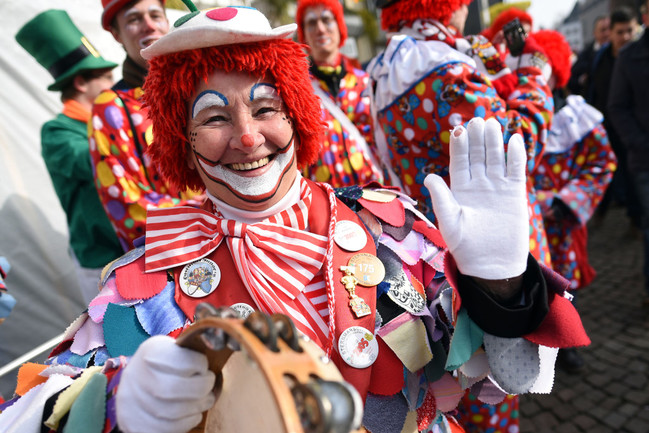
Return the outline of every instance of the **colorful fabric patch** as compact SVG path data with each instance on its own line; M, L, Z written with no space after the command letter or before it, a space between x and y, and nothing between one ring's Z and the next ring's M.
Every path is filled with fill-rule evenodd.
M413 225L415 219L413 213L409 211L405 211L405 221L404 225L397 227L391 225L385 222L382 226L383 232L390 236L395 240L399 242L405 239L407 235L411 233Z
M117 292L115 277L113 277L106 282L100 292L89 304L88 313L92 320L97 323L101 323L102 321L108 304L111 303L119 305L123 305L128 302Z
M155 296L135 306L136 315L140 323L146 332L150 335L166 335L184 325L186 317L182 311L174 301L175 287L175 282L168 282L162 292Z
M372 366L370 384L368 392L384 396L393 395L399 392L403 387L404 382L403 369L403 365L397 356L386 344L380 336L375 339L379 345L379 356Z
M102 326L96 323L92 320L86 320L82 327L75 334L72 345L70 347L71 352L78 355L83 355L91 350L104 345L104 339Z
M465 309L461 309L457 316L454 333L453 334L447 359L446 368L449 371L455 370L468 361L478 348L482 345L483 339L483 332L469 317Z
M509 394L519 394L528 392L539 376L540 364L538 346L522 338L501 338L485 333L483 340L493 378L500 387Z
M107 379L103 374L96 374L91 377L86 385L71 406L68 419L62 433L101 433L104 427Z
M392 396L381 396L368 394L365 402L363 420L363 424L370 433L388 433L401 432L408 412L408 405L403 395L400 393Z
M148 299L160 293L165 287L167 283L167 271L160 271L145 273L145 261L141 258L127 266L116 269L115 273L117 290L122 297L126 299Z
M34 363L25 363L20 368L18 372L15 393L21 396L23 396L32 388L46 381L47 377L40 376L40 373L48 367L46 365Z
M426 329L422 321L408 313L404 313L380 328L377 334L382 337L385 342L403 363L412 373L424 367L432 358L432 353L429 346Z
M423 245L423 236L416 232L411 232L401 241L397 241L390 236L383 235L380 239L381 243L386 245L392 250L407 264L411 266L415 265L418 262L422 255Z
M472 354L471 358L459 367L459 371L463 377L467 378L467 385L462 388L468 388L472 384L486 377L490 371L487 357L485 351L480 347Z
M540 372L537 380L530 390L531 393L550 393L552 390L554 382L555 364L559 349L557 348L550 348L543 345L539 346L540 368Z
M464 392L456 381L449 373L445 373L439 380L429 385L435 397L438 410L445 412L449 412L455 409L464 394Z
M393 226L398 227L403 226L406 221L404 205L397 198L388 203L376 202L360 198L357 200L363 207L371 211L375 216Z
M475 395L477 399L486 404L493 405L499 404L504 400L508 393L505 392L492 382L490 378L487 378L475 384L471 388L471 393Z
M108 352L114 357L122 355L127 356L131 356L143 341L150 337L149 336L138 321L136 314L135 309L131 307L124 307L113 304L109 304L106 311L103 324L104 336Z
M417 414L418 430L422 431L429 427L436 419L436 414L437 410L434 396L429 388L425 396L424 400L422 404L417 410Z
M410 411L415 411L423 403L428 387L428 383L425 376L422 371L413 373L404 368L403 375L404 373L404 385L402 392L408 403Z
M70 385L74 381L70 377L59 375L55 375L45 382L33 388L26 395L22 397L2 413L2 418L4 425L11 426L13 432L37 432L41 431L41 421L43 408L48 398Z
M101 367L96 366L87 368L81 375L81 376L74 380L70 386L65 391L61 393L57 399L52 413L44 424L52 429L57 430L61 419L68 413L74 402L80 394L92 376L100 372Z
M130 250L123 255L107 265L102 271L102 284L105 284L108 277L112 274L114 270L118 268L126 265L135 261L140 257L144 255L145 250L144 246L136 248Z
M582 323L579 315L574 307L569 300L555 293L548 293L549 312L539 327L532 333L524 336L524 338L534 343L549 347L562 348L585 346L589 345L591 341L587 335Z

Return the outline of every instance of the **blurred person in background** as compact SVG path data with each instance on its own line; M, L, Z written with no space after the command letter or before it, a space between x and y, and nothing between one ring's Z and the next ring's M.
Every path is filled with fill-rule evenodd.
M649 306L649 81L646 76L649 69L649 32L646 27L649 23L649 17L646 12L649 8L649 0L644 3L645 13L643 17L646 28L640 39L629 44L620 51L614 68L608 100L608 110L610 121L616 130L627 154L627 168L630 173L638 201L641 208L641 229L643 234L644 250L644 259L643 268L645 295L642 305Z
M305 176L315 181L326 182L335 187L361 185L375 180L383 183L383 176L375 152L368 85L369 76L358 64L342 54L340 49L347 37L347 29L344 18L343 6L339 0L299 0L297 4L296 19L298 27L297 33L299 42L307 44L309 48L310 70L314 91L321 101L323 108L323 120L326 124L324 145L320 157L316 163L305 169Z
M143 236L146 222L146 209L153 207L168 207L185 204L199 206L204 198L191 192L177 191L165 183L157 169L145 155L147 149L154 139L147 108L143 106L143 92L142 87L148 71L148 63L139 52L170 31L163 0L102 0L103 10L101 24L127 52L122 68L122 80L106 91L102 92L95 101L92 111L92 119L88 133L91 159L95 171L96 185L102 203L125 252L135 247L135 240Z
M620 50L626 45L633 40L638 26L636 17L632 10L623 7L610 12L610 41L602 46L595 56L590 74L588 78L588 90L585 98L588 103L604 114L604 123L610 142L618 161L618 166L611 183L593 218L594 227L601 223L609 207L613 203L625 207L630 222L628 233L632 235L639 229L641 211L634 185L627 167L627 151L620 137L620 132L616 126L611 120L611 113L608 106L614 66Z
M97 294L100 274L103 266L120 256L123 252L113 228L99 199L95 185L88 144L87 133L93 102L99 94L114 85L112 70L117 64L104 60L63 10L48 10L39 14L24 25L16 35L16 40L44 67L52 74L55 80L47 89L53 91L60 91L64 109L53 119L45 123L41 130L41 152L58 198L67 218L72 256L79 281L84 302L88 303Z

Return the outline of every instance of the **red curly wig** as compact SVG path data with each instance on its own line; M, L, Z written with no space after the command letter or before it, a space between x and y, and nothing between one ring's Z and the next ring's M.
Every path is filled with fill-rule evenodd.
M298 42L305 43L304 32L304 16L307 8L322 5L332 12L336 20L340 34L340 42L339 47L342 47L348 35L348 31L344 19L344 13L342 3L338 0L298 0L296 15L296 22L298 26L297 31Z
M153 58L149 62L150 67L144 86L145 91L144 98L153 126L154 141L146 151L168 183L182 190L186 188L200 190L204 186L197 172L187 166L188 141L186 131L188 119L188 100L195 92L199 80L206 80L216 70L227 72L237 71L259 76L268 76L273 78L295 128L298 167L304 167L316 161L318 157L324 132L324 127L319 100L314 95L308 72L308 62L302 45L286 39L264 41L212 47L183 51Z
M532 34L534 39L547 55L552 67L552 74L555 78L556 82L555 87L560 88L564 87L569 81L571 70L571 57L573 53L569 44L562 34L553 30L540 30Z
M446 25L448 24L453 13L463 5L469 5L472 0L401 0L389 5L382 9L381 16L381 25L384 31L398 31L402 26L411 24L418 19L434 19Z

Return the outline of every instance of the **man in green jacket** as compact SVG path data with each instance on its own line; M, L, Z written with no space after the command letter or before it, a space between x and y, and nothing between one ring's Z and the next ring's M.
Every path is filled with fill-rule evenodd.
M47 88L52 91L61 91L62 113L44 124L41 131L42 154L56 192L67 217L72 254L85 303L89 302L97 293L100 274L103 266L121 255L123 251L101 204L94 183L87 136L87 127L93 102L100 92L111 87L113 83L112 69L118 65L102 58L63 10L48 10L41 13L25 24L16 35L16 40L54 77L55 82Z

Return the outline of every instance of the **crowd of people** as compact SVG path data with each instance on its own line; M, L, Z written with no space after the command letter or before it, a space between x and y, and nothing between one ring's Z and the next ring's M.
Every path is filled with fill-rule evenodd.
M48 89L61 92L62 113L42 126L42 154L68 221L71 247L87 307L42 364L25 364L19 372L16 393L0 405L0 431L23 432L55 431L189 432L218 399L213 391L219 380L206 355L179 346L175 340L195 322L202 303L235 309L242 320L253 312L290 316L297 332L313 341L334 364L363 410L352 428L373 432L459 432L518 431L518 394L551 392L555 366L577 374L585 364L577 349L591 343L579 319L577 296L596 276L587 256L588 223L594 215L602 219L610 203L621 203L644 237L647 302L649 306L649 178L647 86L642 78L649 48L649 35L640 31L634 13L623 8L595 20L594 42L576 57L563 35L553 30L534 30L532 16L515 7L505 10L479 35L463 34L471 0L375 0L387 44L364 66L340 52L348 36L343 6L339 0L297 0L295 23L272 28L268 18L255 8L231 6L200 10L189 0L182 0L189 12L170 26L163 0L102 0L101 25L126 51L121 80L114 84L111 71L118 66L102 57L63 10L47 10L25 24L15 38L54 78ZM513 49L504 30L519 22L520 50ZM11 300L0 277L0 302Z

